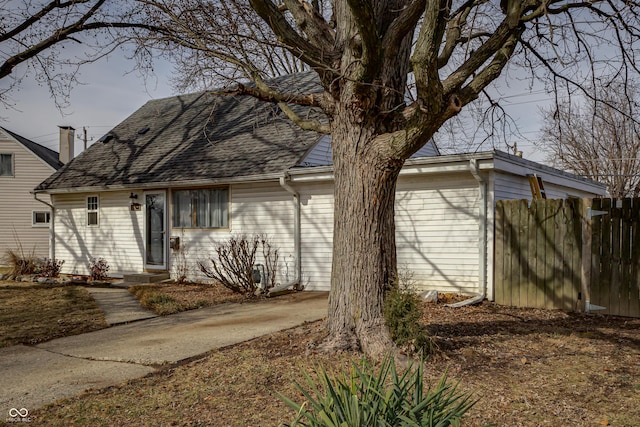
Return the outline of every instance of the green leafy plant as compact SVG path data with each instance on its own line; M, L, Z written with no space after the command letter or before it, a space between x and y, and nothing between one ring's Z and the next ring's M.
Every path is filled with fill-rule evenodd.
M318 379L314 380L309 374L305 372L307 387L294 383L296 387L306 399L305 403L299 404L284 396L279 396L287 405L296 411L296 417L289 426L327 427L394 426L439 427L460 426L463 415L477 403L470 395L457 391L457 385L448 385L445 373L435 388L425 388L423 381L423 361L415 369L412 365L402 373L398 372L393 357L386 357L377 371L365 362L360 366L354 362L349 373L333 377L322 367L318 367Z
M420 322L423 314L422 309L422 302L419 296L412 290L406 286L401 285L387 292L384 304L384 317L392 338L397 346L410 354L417 353L428 354L433 351L433 342Z
M108 272L110 267L105 259L101 257L96 258L94 257L90 257L89 268L90 276L91 280L95 281L104 280L108 278Z

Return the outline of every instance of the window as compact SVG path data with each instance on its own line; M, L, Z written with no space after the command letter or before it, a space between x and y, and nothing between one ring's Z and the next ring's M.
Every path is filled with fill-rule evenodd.
M51 215L49 211L33 211L32 216L32 225L35 227L48 227L50 223L51 219Z
M98 196L88 196L87 199L87 226L97 226L99 223L98 213L99 207L99 201Z
M173 192L173 227L180 228L228 228L228 188L216 188L214 189L181 190Z
M0 154L0 176L14 176L13 159L13 154Z

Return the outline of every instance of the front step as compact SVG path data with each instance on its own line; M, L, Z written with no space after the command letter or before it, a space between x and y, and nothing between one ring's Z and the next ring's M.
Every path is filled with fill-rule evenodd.
M154 283L169 279L171 275L167 272L160 272L156 273L142 273L128 274L124 274L123 281L127 283Z

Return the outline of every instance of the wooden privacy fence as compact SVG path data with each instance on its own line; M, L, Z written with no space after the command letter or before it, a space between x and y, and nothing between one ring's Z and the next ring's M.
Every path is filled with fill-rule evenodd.
M539 199L530 202L526 200L499 201L496 205L495 248L495 298L497 303L521 307L554 308L569 310L592 311L623 316L640 317L640 199L572 199L561 200Z

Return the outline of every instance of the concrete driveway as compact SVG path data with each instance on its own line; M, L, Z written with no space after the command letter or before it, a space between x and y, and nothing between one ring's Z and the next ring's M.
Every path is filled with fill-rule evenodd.
M227 304L115 326L98 331L54 340L34 346L21 345L0 349L0 419L13 408L25 408L30 411L61 398L76 395L90 388L102 388L146 375L166 365L197 356L211 350L245 341L260 336L324 318L327 313L327 292L301 292L282 299L277 298L255 303Z

